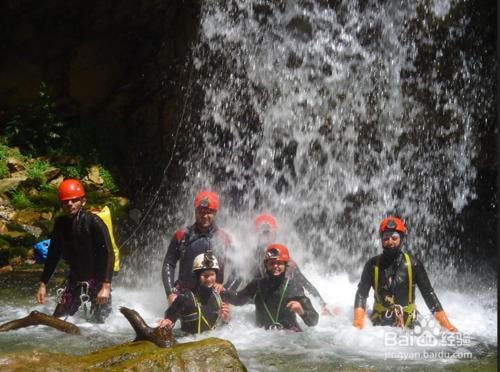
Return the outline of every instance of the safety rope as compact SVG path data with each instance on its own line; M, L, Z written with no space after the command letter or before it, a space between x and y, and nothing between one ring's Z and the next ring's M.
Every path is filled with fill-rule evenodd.
M270 319L273 323L273 325L282 325L278 322L279 316L279 314L284 296L288 286L289 280L288 278L287 280L281 291L280 300L278 304L278 306L276 310L276 315L274 319L268 307L262 294L261 287L260 289L260 284L259 282L258 288L261 299L265 310Z
M177 127L174 138L174 141L170 157L163 171L163 175L159 186L157 190L153 196L149 205L141 219L136 227L125 241L119 245L121 249L126 246L135 235L141 227L150 213L158 198L161 190L165 183L168 169L172 163L176 148L179 134L180 130L184 123L184 119L187 105L187 101L189 97L191 92L193 71L193 62L191 64L188 82L188 88L186 92L181 118Z

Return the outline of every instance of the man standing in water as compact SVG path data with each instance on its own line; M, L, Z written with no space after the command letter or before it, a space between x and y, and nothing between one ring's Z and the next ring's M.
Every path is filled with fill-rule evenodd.
M227 251L230 246L230 238L228 234L216 225L215 218L219 208L219 198L214 192L206 191L202 191L196 197L194 201L195 213L195 222L192 226L180 229L176 231L169 245L164 261L162 271L162 278L167 298L168 303L172 304L175 299L185 288L189 288L195 285L195 279L192 275L192 269L194 260L198 255L211 252L219 258L219 269L216 276L216 288L222 285L224 278L224 263ZM174 275L177 262L179 262L179 272L177 280L174 282ZM229 283L227 287L231 287L231 283Z
M379 231L382 242L383 250L382 254L371 258L365 265L355 298L353 326L362 329L364 325L366 302L370 287L374 287L374 297L375 301L373 312L370 317L374 325L389 325L403 327L413 327L417 317L417 312L415 302L415 287L418 286L428 307L442 327L452 332L458 331L449 321L431 285L426 272L421 262L416 258L401 250L403 241L407 231L403 221L395 217L390 217L383 220L380 225Z
M104 222L96 215L83 209L86 203L85 192L82 184L78 180L68 179L62 182L58 189L58 196L65 214L56 219L48 253L37 294L37 301L41 304L45 303L46 291L46 286L62 256L69 265L69 274L66 282L66 286L53 315L59 317L66 315L72 315L82 306L88 319L102 324L111 311L111 283L115 258L109 233Z

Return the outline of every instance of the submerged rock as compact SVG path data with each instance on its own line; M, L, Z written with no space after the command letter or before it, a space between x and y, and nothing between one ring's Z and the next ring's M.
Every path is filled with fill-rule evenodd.
M17 352L6 354L0 353L0 362L3 371L14 370L39 370L42 365L45 370L101 370L157 370L180 371L246 371L246 368L239 359L235 347L228 341L215 338L209 338L204 340L176 345L170 348L160 348L147 341L129 343L102 349L90 354L78 356L56 353L51 353L38 351L24 352Z

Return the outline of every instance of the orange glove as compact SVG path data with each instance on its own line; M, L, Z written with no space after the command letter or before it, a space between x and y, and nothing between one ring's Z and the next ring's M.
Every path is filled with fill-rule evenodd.
M449 320L445 312L443 311L438 311L434 313L434 316L441 326L451 332L458 332L457 328L452 325Z
M364 326L365 313L365 309L359 307L354 309L354 315L353 326L357 328L362 329Z

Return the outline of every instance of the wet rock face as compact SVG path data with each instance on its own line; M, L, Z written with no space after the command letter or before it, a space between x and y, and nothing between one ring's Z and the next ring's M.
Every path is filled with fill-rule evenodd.
M71 127L100 132L94 144L98 151L111 153L124 173L123 180L133 179L130 169L134 168L133 157L140 151L148 161L156 156L164 158L163 151L171 147L170 138L178 118L184 76L191 45L197 31L200 2L179 0L167 1L123 1L119 5L101 2L79 2L70 4L61 0L42 4L30 0L18 2L8 2L0 5L0 28L5 31L2 47L4 57L0 66L0 99L3 105L0 115L0 121L7 122L14 117L19 107L27 107L37 100L43 82L53 97L57 113L64 123ZM0 188L13 188L4 181ZM103 142L98 137L106 138Z
M187 343L168 348L160 348L149 342L145 341L130 343L102 349L93 353L80 356L46 353L37 351L13 353L6 355L1 355L2 365L11 370L18 368L22 370L37 369L42 364L46 370L63 370L71 365L73 370L94 369L136 370L203 371L246 371L245 367L239 359L235 347L228 341L212 338L200 341Z

